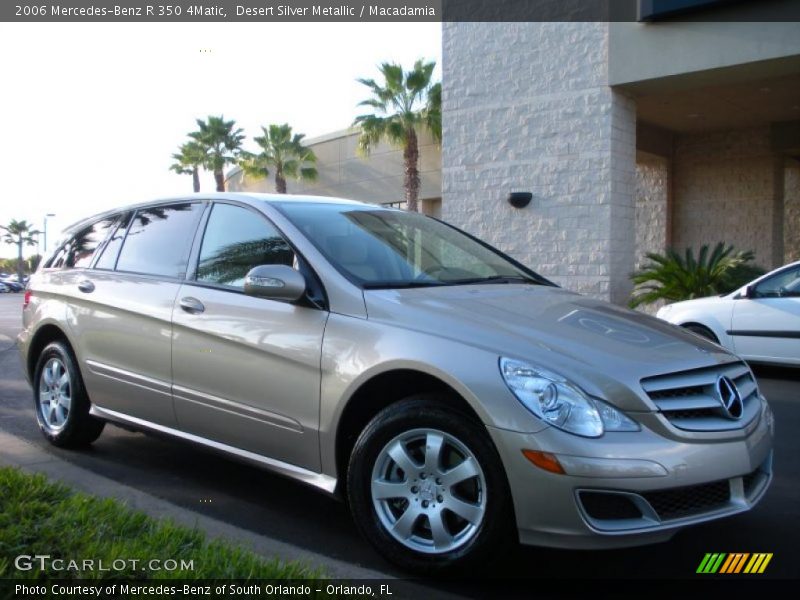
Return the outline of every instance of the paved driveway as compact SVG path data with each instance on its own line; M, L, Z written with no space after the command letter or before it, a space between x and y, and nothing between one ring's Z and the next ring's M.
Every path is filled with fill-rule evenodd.
M307 548L315 552L400 576L381 560L358 535L344 506L303 486L176 441L155 438L108 427L92 449L73 453L46 446L35 424L30 391L23 378L15 348L9 341L19 329L21 295L0 295L0 427L86 469L183 506L252 531ZM705 552L775 552L766 576L796 577L800 526L800 371L757 369L760 386L771 401L777 420L776 475L770 492L756 511L684 531L669 543L630 550L580 552L527 548L518 549L488 576L508 578L567 578L692 577ZM497 584L469 584L452 581L439 584L444 588L467 595L499 592Z

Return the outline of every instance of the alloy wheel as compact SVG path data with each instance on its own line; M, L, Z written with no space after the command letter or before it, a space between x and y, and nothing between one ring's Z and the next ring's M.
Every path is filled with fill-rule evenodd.
M478 461L466 445L452 435L436 429L415 429L403 433L390 440L378 454L372 474L371 487L372 502L381 523L388 533L407 548L419 552L434 554L450 552L469 542L478 532L485 516L487 486L484 474Z
M48 360L41 372L39 383L39 410L43 424L49 430L54 432L59 431L65 426L71 409L72 399L72 387L69 373L64 364L59 358L52 357Z

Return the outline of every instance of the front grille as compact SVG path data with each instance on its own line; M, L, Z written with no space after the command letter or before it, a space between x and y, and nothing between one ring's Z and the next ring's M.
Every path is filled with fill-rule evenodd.
M689 397L702 394L704 390L702 386L691 386L689 387L673 389L657 390L649 393L650 397L654 400L666 399L684 397Z
M661 520L668 520L691 516L725 507L730 502L730 486L727 480L706 484L649 492L641 494L653 508Z
M594 492L581 492L580 497L581 503L587 515L594 519L603 520L638 519L642 517L642 513L629 496L616 493Z
M685 419L703 419L711 417L717 417L719 412L715 409L695 409L693 410L680 410L668 411L664 413L671 421L676 422L683 423Z
M723 431L743 428L756 417L760 407L757 384L749 368L742 362L733 362L726 364L645 378L641 382L643 389L668 421L677 428L690 431ZM728 416L717 396L715 388L717 380L722 376L727 376L733 381L743 401L743 409L741 418L733 419Z

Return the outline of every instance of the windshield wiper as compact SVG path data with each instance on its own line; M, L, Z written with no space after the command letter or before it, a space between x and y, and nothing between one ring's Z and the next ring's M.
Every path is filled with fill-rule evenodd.
M520 276L515 276L495 275L497 276L480 277L447 281L444 283L447 285L459 285L482 284L495 284L522 283L536 285L541 285L541 283L531 278Z
M417 281L405 281L367 282L363 284L363 289L402 289L426 287L436 287L481 284L507 284L520 283L534 285L543 285L543 283L531 278L520 276L515 276L498 275L492 276L449 280Z
M363 289L399 289L425 287L437 287L447 285L447 283L436 281L387 281L383 282L366 282L362 284Z

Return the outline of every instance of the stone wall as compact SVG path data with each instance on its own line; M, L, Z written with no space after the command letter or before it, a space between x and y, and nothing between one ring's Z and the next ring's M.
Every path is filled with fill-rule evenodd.
M443 23L443 159L443 218L492 243L566 288L624 304L630 292L629 275L633 268L634 240L635 103L607 86L608 23ZM505 201L509 191L531 191L535 197L526 209L513 209Z
M732 130L702 134L677 136L675 144L674 219L674 246L678 249L693 247L696 251L703 244L713 245L720 241L734 245L737 250L753 250L756 254L756 263L768 269L778 266L773 259L773 209L775 189L783 184L775 179L783 175L781 170L776 170L776 157L770 149L769 130L765 127L745 130Z
M784 262L791 262L800 260L800 162L792 161L786 166L784 184L784 203L785 209L784 232Z
M668 164L666 159L655 157L646 156L637 159L636 173L635 214L636 232L634 269L639 270L646 261L646 253L663 253L666 248L667 237L666 233L667 221Z

